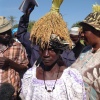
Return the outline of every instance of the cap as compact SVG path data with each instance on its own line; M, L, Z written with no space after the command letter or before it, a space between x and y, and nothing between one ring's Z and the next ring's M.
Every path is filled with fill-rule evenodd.
M75 35L79 35L79 27L72 27L70 31L70 34Z

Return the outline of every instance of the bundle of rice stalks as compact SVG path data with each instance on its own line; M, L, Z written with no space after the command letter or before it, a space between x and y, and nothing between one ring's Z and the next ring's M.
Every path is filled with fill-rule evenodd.
M95 4L92 6L93 12L100 12L100 5L99 4Z
M50 12L49 12L44 16L37 21L34 25L31 32L31 40L34 44L35 41L35 43L40 45L42 47L40 48L45 48L45 46L49 45L50 39L51 34L55 34L61 38L59 39L66 41L68 44L69 42L69 47L70 47L72 46L72 42L69 35L67 27L66 22L64 22L64 21L61 14L59 12L60 5L62 4L63 0L53 0L52 2L52 6Z

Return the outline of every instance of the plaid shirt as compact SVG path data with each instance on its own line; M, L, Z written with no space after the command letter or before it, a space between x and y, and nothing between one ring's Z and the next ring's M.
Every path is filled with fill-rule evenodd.
M3 56L10 59L18 64L19 64L23 65L27 67L28 62L27 55L25 50L21 44L22 43L14 42L12 46L8 47L5 46L0 44L0 57L4 57ZM0 83L2 83L6 82L10 83L14 86L15 90L15 92L17 92L20 86L20 77L18 71L17 73L14 69L13 70L11 66L8 66L8 68L6 70L0 69Z

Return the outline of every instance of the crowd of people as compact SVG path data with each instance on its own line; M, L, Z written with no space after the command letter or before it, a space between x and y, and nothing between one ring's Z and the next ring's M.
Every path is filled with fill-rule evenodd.
M100 100L100 43L100 10L95 10L88 15L84 20L80 22L78 27L72 27L69 31L59 10L63 0L52 0L52 5L50 11L36 22L33 26L30 33L27 31L29 22L30 15L35 7L35 3L34 5L30 3L25 12L20 18L19 23L17 28L13 29L11 24L9 20L4 16L0 16L0 100L58 100Z

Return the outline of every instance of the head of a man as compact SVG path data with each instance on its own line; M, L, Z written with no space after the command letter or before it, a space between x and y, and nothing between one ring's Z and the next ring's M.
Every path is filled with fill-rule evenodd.
M79 27L72 27L70 31L70 37L72 41L76 44L79 40L80 35L79 34Z
M12 26L10 22L11 21L8 21L5 17L1 16L0 16L0 43L5 45L9 44L11 39L12 39L12 35L11 32L12 34L11 30Z

